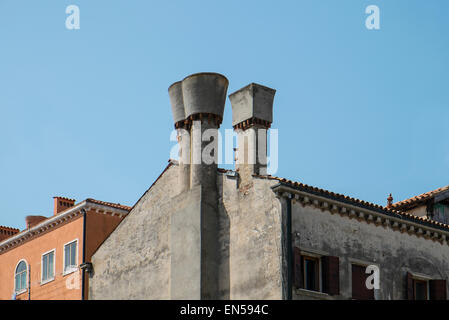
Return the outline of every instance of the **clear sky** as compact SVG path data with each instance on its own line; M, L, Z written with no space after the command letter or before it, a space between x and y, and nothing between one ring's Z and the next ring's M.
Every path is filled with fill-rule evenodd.
M75 0L0 0L0 224L24 229L26 215L52 215L53 196L60 195L81 200L90 198L133 205L159 175L166 165L173 143L169 139L173 125L167 89L170 84L196 72L210 71L224 74L230 81L228 95L253 81L276 89L273 128L279 129L279 169L276 175L383 205L390 191L396 201L449 184L449 0L318 0L272 1L250 0L129 1ZM67 6L73 4L80 8L80 30L67 30L65 24ZM380 30L367 30L365 7L376 4L380 10ZM231 106L228 98L222 128L231 128Z

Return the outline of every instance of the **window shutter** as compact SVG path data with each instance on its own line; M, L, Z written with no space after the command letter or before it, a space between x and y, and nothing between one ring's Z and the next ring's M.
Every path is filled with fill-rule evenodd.
M374 300L374 290L366 288L366 280L368 276L365 272L366 270L366 266L358 265L356 264L352 264L352 298L358 300Z
M407 300L414 300L414 283L413 278L410 272L407 272L406 279L406 294Z
M429 286L430 300L446 300L446 280L430 280L429 282Z
M332 256L322 256L322 268L323 288L323 292L327 293L330 295L339 295L339 281L340 283L339 276L339 258Z
M299 248L295 247L294 250L294 284L296 288L303 288L303 284L302 267L302 263L301 252Z

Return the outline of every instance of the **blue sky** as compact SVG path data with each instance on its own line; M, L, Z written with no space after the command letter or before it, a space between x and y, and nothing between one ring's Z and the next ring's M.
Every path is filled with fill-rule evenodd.
M0 224L24 229L26 215L52 215L52 196L60 195L80 200L90 198L133 205L166 166L172 144L169 139L173 125L167 90L170 84L192 73L208 71L223 73L230 81L229 94L253 81L276 89L273 128L279 129L279 169L276 175L384 205L390 191L396 201L449 184L449 17L449 0L402 0L390 1L335 0L285 1L238 0L218 1L202 0L174 1L0 0ZM80 30L65 29L66 7L72 3L80 7ZM380 8L380 30L367 30L365 8L373 4ZM231 128L231 107L227 99L222 128Z

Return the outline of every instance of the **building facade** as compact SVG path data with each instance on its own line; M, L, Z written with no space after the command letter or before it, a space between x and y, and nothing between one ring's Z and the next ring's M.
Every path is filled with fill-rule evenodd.
M79 300L88 298L89 275L91 271L90 260L93 254L98 247L116 227L129 212L130 207L91 199L87 199L75 205L75 200L61 197L54 197L54 215L48 218L43 216L26 216L26 229L21 232L19 230L2 227L2 232L10 231L9 235L0 241L0 300L14 299L23 300Z
M143 195L127 216L92 256L93 273L90 280L89 299L446 299L449 270L449 227L445 224L449 194L446 187L393 205L391 197L386 207L267 174L267 132L271 125L275 90L253 83L230 95L233 115L233 126L238 142L235 171L219 169L215 161L204 160L203 155L216 160L218 129L222 121L228 83L224 76L212 73L193 74L169 87L169 93L180 150L179 161L171 160L160 176Z

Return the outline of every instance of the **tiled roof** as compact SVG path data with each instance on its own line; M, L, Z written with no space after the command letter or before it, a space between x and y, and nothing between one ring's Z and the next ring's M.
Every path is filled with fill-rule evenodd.
M428 226L435 227L449 231L449 225L425 217L420 217L392 208L392 209L376 204L333 192L323 189L311 186L298 182L278 177L267 175L269 176L261 176L257 175L254 177L276 180L282 183L309 193L329 198L361 207L379 212L392 216L423 224Z
M124 205L122 205L119 203L114 203L97 200L90 198L89 198L85 201L98 204L107 206L116 208L125 210L130 211L132 207Z
M0 225L0 229L2 230L9 231L18 232L21 230L16 228L11 227L3 226Z
M400 208L409 207L425 201L429 199L442 192L447 191L449 190L449 186L446 186L418 195L408 199L397 202L393 204L392 205L393 208Z

